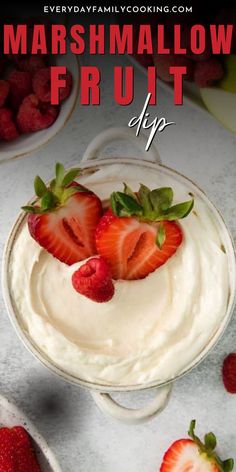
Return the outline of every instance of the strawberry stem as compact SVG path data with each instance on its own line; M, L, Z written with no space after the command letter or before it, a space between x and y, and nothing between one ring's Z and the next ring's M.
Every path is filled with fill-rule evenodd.
M158 188L151 191L149 188L142 184L140 184L139 192L135 193L127 184L124 184L124 192L113 192L110 197L110 201L113 212L119 217L130 216L135 216L144 221L155 222L166 220L171 221L185 218L191 211L194 205L194 199L174 205L172 207L173 197L173 190L169 187Z
M198 447L200 454L205 456L208 460L216 462L221 472L231 472L234 467L234 461L232 458L222 461L216 453L215 450L217 443L216 437L215 437L214 433L210 432L205 435L204 440L204 444L195 433L196 420L192 420L189 429L188 434Z
M34 184L35 193L38 198L30 205L23 206L22 209L29 213L44 213L53 211L65 204L68 199L74 194L80 191L85 192L86 190L85 188L74 184L74 179L78 176L80 172L80 168L75 168L67 170L64 167L61 163L56 163L55 170L55 178L51 180L48 186L44 183L44 181L38 176L35 177Z

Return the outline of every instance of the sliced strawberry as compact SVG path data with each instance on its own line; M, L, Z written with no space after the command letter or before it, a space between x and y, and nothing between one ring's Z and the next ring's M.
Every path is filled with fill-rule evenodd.
M95 236L95 229L98 223L102 213L102 207L101 202L96 195L73 181L78 169L69 170L66 174L64 167L58 163L57 168L57 178L52 181L48 188L39 177L36 178L35 185L36 194L41 198L33 205L22 208L29 213L28 218L28 225L31 236L45 249L55 257L61 261L69 265L87 258L96 253Z
M196 436L194 431L196 422L193 420L190 425L189 433L190 439L180 439L174 442L166 452L163 458L163 461L160 468L160 472L229 472L233 470L234 464L233 459L227 459L226 461L222 461L215 452L216 442L216 436L211 432L205 435L204 443Z
M163 462L160 469L160 472L218 472L220 471L219 467L215 464L207 461L199 455L199 451L197 446L195 442L189 439L182 439L175 441L172 445L167 451L164 456Z
M113 279L140 279L145 277L166 262L176 251L182 242L183 236L182 231L178 223L174 222L164 221L160 222L165 231L165 240L160 250L156 243L157 228L160 223L149 223L141 221L134 217L119 217L113 214L112 210L109 210L101 219L96 231L96 244L98 253L108 262L111 269Z

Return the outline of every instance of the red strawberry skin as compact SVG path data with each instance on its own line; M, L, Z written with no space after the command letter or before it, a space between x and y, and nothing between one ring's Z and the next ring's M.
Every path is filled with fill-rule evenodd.
M95 236L94 235L96 227L102 214L102 207L100 199L96 195L91 192L78 192L71 196L64 205L51 212L40 214L28 214L28 225L31 236L45 249L60 261L70 265L96 254Z
M15 426L12 430L15 436L15 448L17 459L17 472L42 472L37 462L34 450L33 450L30 438L28 434L24 428L20 426Z
M0 428L0 472L42 472L37 462L36 458L31 442L30 438L28 434L24 428L20 426L17 426L13 428Z
M223 381L225 388L228 392L232 394L236 394L236 353L231 353L224 359L222 371Z
M181 228L178 223L174 222L164 221L161 223L165 230L166 238L161 249L156 245L157 223L149 223L141 221L134 217L118 217L110 209L101 219L96 230L95 239L96 237L96 245L98 253L106 260L110 267L113 279L126 279L130 280L137 279L142 279L162 265L174 254L182 242L183 236Z
M220 472L220 470L216 463L213 461L208 460L199 454L198 446L193 440L189 439L181 439L174 442L166 452L164 456L163 461L160 468L160 472Z
M109 267L104 259L100 257L95 257L90 259L77 270L72 276L72 282L73 286L77 292L96 302L100 303L110 301L114 294L114 287L111 276Z
M15 456L14 445L14 435L12 431L8 428L1 428L0 431L0 472L15 472L17 464Z

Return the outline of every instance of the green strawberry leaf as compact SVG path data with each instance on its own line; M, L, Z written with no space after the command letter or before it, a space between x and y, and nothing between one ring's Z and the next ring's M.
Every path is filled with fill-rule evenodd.
M231 472L234 468L234 461L231 457L230 459L228 459L222 462L222 467L224 472Z
M110 196L110 202L112 210L115 215L120 216L121 205L119 203L116 198L116 192L113 192Z
M55 196L51 191L47 191L43 196L41 200L41 210L44 211L51 209L55 207L56 203L57 200Z
M170 221L181 219L186 217L191 211L194 205L194 201L193 199L189 201L188 201L175 205L171 207L167 210L164 213L165 218L162 219L166 219Z
M206 434L204 438L205 440L205 445L208 451L211 452L215 449L217 444L216 437L213 432L210 432Z
M167 210L168 210L172 203L173 199L173 192L172 188L168 187L162 187L164 188L159 188L154 190L150 192L150 200L157 215L161 214Z
M126 216L125 215L129 216L134 215L139 216L137 215L142 215L143 211L141 205L132 197L121 192L115 192L115 196L116 200L120 205L122 212L122 216Z
M198 446L200 451L205 449L205 447L201 441L195 433L196 420L192 420L190 424L190 425L189 429L188 434L194 441Z
M62 184L63 179L65 175L65 170L64 166L60 163L56 163L55 169L56 179L56 185L60 187Z
M136 194L135 194L129 186L125 183L123 183L124 187L124 192L127 196L128 195L134 199L134 200L138 201Z
M65 174L62 180L61 185L63 187L65 187L71 184L74 180L79 174L80 173L80 169L78 168L73 168L75 169L71 169L67 172Z
M35 194L39 197L41 198L47 191L47 188L45 184L42 179L38 176L36 176L34 182L34 186Z
M143 212L144 216L147 216L153 212L153 207L150 198L151 191L150 190L148 187L142 184L140 184L140 187L138 193L139 199L141 204L143 208Z
M66 188L63 192L61 199L61 203L64 204L70 197L79 192L86 192L90 193L90 191L86 189L85 189L78 185L79 186L74 186Z
M166 234L165 229L162 223L158 227L156 238L156 243L159 249L161 250L166 238Z
M22 206L21 209L27 213L31 213L35 214L36 213L40 213L40 209L39 207L35 207L31 205L25 205L27 206Z
M213 463L217 464L219 469L223 472L231 472L234 467L234 459L230 458L224 461L221 460L214 450L217 443L215 435L211 432L205 435L205 444L203 444L199 438L195 434L195 430L196 420L192 420L189 429L188 433L189 435L197 445L200 453L204 454L205 458L213 461Z

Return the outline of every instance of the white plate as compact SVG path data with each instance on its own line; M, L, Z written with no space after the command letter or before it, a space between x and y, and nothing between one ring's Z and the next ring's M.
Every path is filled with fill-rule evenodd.
M21 410L17 408L14 404L10 403L6 398L0 395L0 427L4 427L23 426L27 431L32 438L34 447L38 461L41 467L42 472L62 472L62 471L53 453L50 449L46 442L38 432L32 423L28 419Z
M76 56L70 52L69 47L66 55L57 56L55 62L57 66L66 66L71 73L73 78L73 83L70 96L63 102L60 108L60 112L55 122L48 128L40 131L27 134L23 134L18 138L11 142L0 142L0 162L3 161L19 157L26 155L37 149L41 146L45 144L61 130L69 118L76 104L79 91L79 82L80 78L79 67L79 63Z

